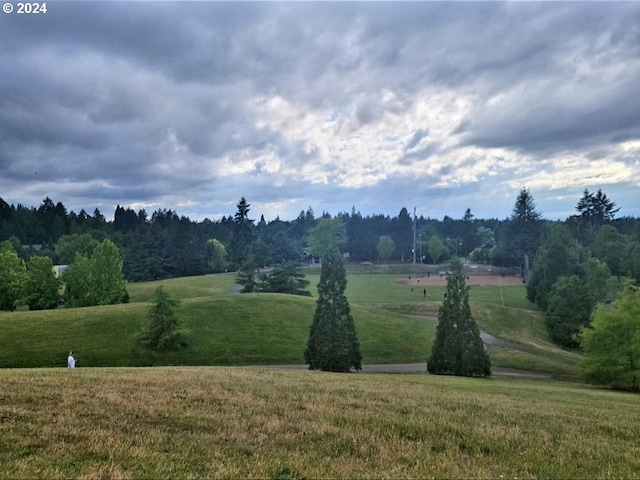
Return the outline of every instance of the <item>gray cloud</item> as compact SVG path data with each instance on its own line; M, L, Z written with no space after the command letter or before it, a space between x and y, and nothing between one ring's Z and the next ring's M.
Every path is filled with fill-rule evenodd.
M44 16L2 15L0 22L0 189L6 201L37 204L47 195L75 210L96 205L145 204L188 210L196 218L222 211L244 194L254 205L287 218L308 207L335 212L364 204L370 213L395 214L422 196L434 214L462 212L472 204L490 216L506 217L518 188L540 169L530 165L544 159L550 176L564 174L567 157L637 168L640 133L640 3L318 2L55 2ZM575 203L569 196L558 195L559 182L534 178L555 202ZM623 198L630 198L617 177L598 177L613 200L618 184ZM517 163L520 155L527 155L529 167ZM627 179L637 187L640 178Z

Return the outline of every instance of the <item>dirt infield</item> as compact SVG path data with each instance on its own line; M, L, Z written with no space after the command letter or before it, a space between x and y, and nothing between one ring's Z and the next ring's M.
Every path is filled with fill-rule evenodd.
M504 277L497 275L479 275L469 274L466 282L467 285L486 286L512 286L523 285L522 277L517 276L504 276ZM441 275L436 273L429 276L420 276L418 277L412 276L400 281L402 283L407 285L418 286L422 285L429 286L446 286L446 275Z

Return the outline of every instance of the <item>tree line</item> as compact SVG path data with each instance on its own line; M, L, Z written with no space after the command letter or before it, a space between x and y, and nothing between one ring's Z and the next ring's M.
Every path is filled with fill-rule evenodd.
M124 276L129 281L144 281L239 269L249 255L249 246L254 260L261 266L304 260L310 253L307 247L308 232L324 218L338 219L344 226L345 241L343 248L353 261L414 262L432 264L442 262L455 256L468 257L471 261L505 267L524 268L524 254L533 260L543 234L554 222L544 219L536 209L530 192L524 188L518 197L512 214L504 219L477 219L469 208L457 218L446 215L442 220L422 217L414 218L404 206L395 217L380 214L364 216L353 207L350 212L340 212L333 216L325 212L317 217L311 207L292 220L273 219L267 222L263 216L258 220L250 218L250 205L243 197L238 204L236 212L217 220L206 219L196 222L170 209L158 209L149 215L144 209L137 211L117 205L112 220L108 220L97 208L89 215L84 209L77 213L68 211L60 201L56 203L47 196L38 208L9 204L0 197L0 241L9 241L22 259L26 261L32 256L48 256L56 264L70 264L75 254L74 249L88 250L93 240L100 242L107 238L117 245L122 256ZM591 245L602 225L608 225L616 230L626 242L637 243L640 232L640 220L632 217L614 218L617 210L602 191L595 193L585 192L576 207L578 213L563 222L572 237L585 246ZM621 259L609 258L612 263Z
M250 217L250 205L244 197L238 202L236 212L215 221L207 219L196 222L171 210L158 209L149 216L144 209L136 211L117 205L112 220L107 220L97 208L91 216L82 210L77 214L47 197L38 208L10 205L0 198L0 241L27 265L34 257L48 257L53 264L70 265L69 279L79 270L88 270L76 258L90 259L98 245L107 240L117 247L124 280L129 281L146 281L227 271L243 271L246 277L243 288L272 290L279 279L257 278L257 270L262 267L298 263L323 254L323 242L334 244L353 261L439 263L454 257L466 257L472 262L514 268L523 274L528 284L528 297L545 309L558 303L558 292L551 290L558 278L576 275L589 285L593 302L611 298L615 289L614 280L607 280L607 273L616 278L626 277L636 284L640 279L640 220L630 217L614 218L619 210L601 189L593 193L586 190L576 204L576 214L563 221L550 222L537 209L531 191L522 188L516 199L511 215L504 219L477 219L469 208L457 219L447 216L441 220L412 216L404 206L395 217L380 215L363 216L353 208L333 216L325 212L317 218L311 206L289 222L278 218L268 222L262 217L257 221ZM40 308L37 301L30 301L34 308ZM7 259L3 268L11 270ZM35 263L27 270L36 272ZM80 300L73 298L71 304L79 304Z

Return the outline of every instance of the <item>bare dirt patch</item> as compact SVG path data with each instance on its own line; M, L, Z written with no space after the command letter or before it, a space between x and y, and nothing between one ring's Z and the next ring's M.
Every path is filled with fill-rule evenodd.
M486 286L512 286L523 285L522 277L516 276L485 275L479 275L469 274L466 281L467 285ZM399 282L407 285L418 286L422 285L429 286L446 286L446 275L435 273L428 276L411 276Z

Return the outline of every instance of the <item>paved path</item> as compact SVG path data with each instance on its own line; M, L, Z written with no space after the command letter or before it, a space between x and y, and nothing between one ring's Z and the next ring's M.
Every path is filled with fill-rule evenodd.
M426 362L421 363L387 364L363 365L362 373L381 373L408 374L427 373ZM492 374L499 376L511 376L536 379L544 379L548 380L552 378L550 374L509 368L493 367ZM307 370L309 365L260 365L259 368L282 369Z

